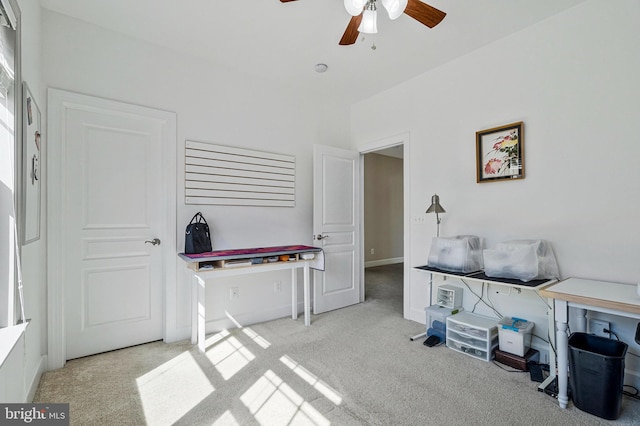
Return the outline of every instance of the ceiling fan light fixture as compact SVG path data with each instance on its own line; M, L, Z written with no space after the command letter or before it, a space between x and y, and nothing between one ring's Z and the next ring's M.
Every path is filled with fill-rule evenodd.
M370 0L367 5L364 11L361 23L358 29L359 33L372 34L377 34L377 15L375 3L375 0Z
M388 14L390 19L394 20L401 16L407 6L408 0L382 0L382 3ZM344 0L347 1L349 0Z
M367 0L344 0L344 4L345 8L349 14L353 16L357 16L361 14L365 5L367 2Z

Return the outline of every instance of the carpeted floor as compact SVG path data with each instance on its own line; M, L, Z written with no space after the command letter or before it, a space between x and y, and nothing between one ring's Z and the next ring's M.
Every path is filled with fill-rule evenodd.
M286 318L208 335L206 354L201 354L187 342L168 344L157 342L70 361L63 369L44 373L33 402L70 402L71 423L75 425L358 425L574 425L640 424L640 402L624 397L622 416L615 422L609 422L581 411L571 405L565 410L559 408L556 400L540 392L526 373L505 371L494 364L476 360L442 346L430 348L408 338L423 331L423 325L402 318L402 264L367 269L365 303L312 317L312 326L304 327L302 318L296 321Z

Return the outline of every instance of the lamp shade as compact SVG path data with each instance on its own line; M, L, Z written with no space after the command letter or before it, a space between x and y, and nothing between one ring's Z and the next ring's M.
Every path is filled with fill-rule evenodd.
M357 16L361 14L365 5L367 1L368 0L344 0L344 4L345 8L349 14L353 16Z
M358 30L360 33L373 34L377 33L377 14L376 10L367 9L364 10L362 20Z
M439 201L439 197L437 194L433 194L431 201L431 204L426 211L426 213L446 213L445 209L441 206Z
M408 0L382 0L382 4L387 11L390 19L394 20L401 16L407 6ZM349 0L344 0L347 1Z

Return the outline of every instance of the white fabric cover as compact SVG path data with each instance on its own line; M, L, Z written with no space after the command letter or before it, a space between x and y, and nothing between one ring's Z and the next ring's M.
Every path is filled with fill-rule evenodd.
M489 277L519 279L525 282L537 279L550 279L559 277L559 272L557 262L551 246L547 241L541 240L515 240L497 244L495 249L487 249L483 250L484 270L485 274Z

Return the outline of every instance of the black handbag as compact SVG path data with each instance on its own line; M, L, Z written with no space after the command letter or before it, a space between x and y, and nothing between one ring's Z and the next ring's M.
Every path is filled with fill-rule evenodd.
M206 252L210 252L212 248L209 227L201 212L195 214L186 228L185 235L185 254L196 254Z

